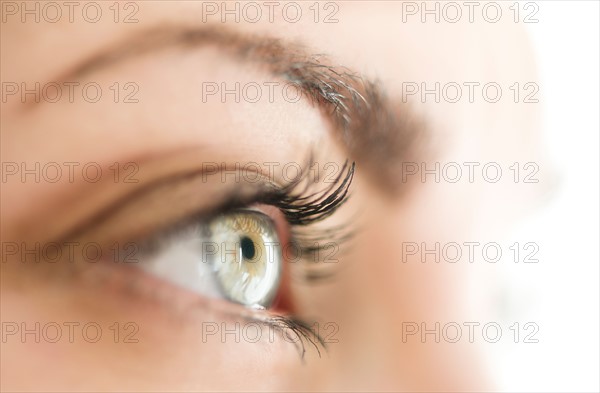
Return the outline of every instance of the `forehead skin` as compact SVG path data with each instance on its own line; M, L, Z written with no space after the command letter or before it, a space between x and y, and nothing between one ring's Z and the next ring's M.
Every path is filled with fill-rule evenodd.
M173 337L174 325L157 326L149 342L165 335L171 345L127 354L116 360L112 348L94 347L98 358L80 358L86 369L77 373L77 363L57 371L45 364L51 349L43 348L47 355L19 354L20 347L4 347L2 367L20 381L27 379L23 369L39 369L40 380L49 379L58 386L85 387L85 374L91 370L105 370L105 365L114 361L114 367L96 390L107 389L155 390L244 389L303 390L308 389L355 390L481 390L488 386L472 348L458 346L412 347L402 345L395 329L405 320L446 320L459 317L447 311L460 309L458 292L464 271L426 266L406 269L385 263L397 257L398 238L460 241L468 230L459 226L473 218L473 204L485 189L422 185L409 197L371 206L369 222L356 252L365 263L354 271L344 300L362 315L354 325L352 340L340 340L343 350L327 359L298 367L296 359L274 363L259 351L253 354L258 370L251 370L237 358L198 359L198 353L182 350L198 333L188 329ZM338 23L314 23L308 1L303 12L312 16L292 25L275 13L275 23L227 23L228 28L255 34L262 33L302 43L312 52L326 54L336 62L381 82L392 99L400 100L403 82L494 81L508 87L516 81L536 81L533 62L524 32L507 17L496 23L423 24L416 17L403 24L401 2L339 2ZM107 163L145 152L159 152L167 146L174 149L193 143L200 131L194 128L194 90L171 86L162 90L163 100L147 99L166 113L163 117L180 121L170 124L169 133L160 132L160 116L135 108L136 115L107 122L108 127L127 129L127 133L106 134L85 123L85 116L61 119L60 112L41 108L38 114L25 116L18 105L2 105L1 157L6 161L33 160L93 161ZM192 26L202 23L202 3L184 2L139 2L138 24L115 24L108 17L97 23L20 23L14 19L2 24L2 81L40 82L55 80L85 59L134 32L169 22ZM536 125L531 108L503 103L492 105L479 103L437 104L414 102L414 110L425 115L432 128L431 150L464 162L493 155L495 159L517 159L529 153ZM243 112L233 128L211 143L228 143L242 128L264 120L274 129L287 126L298 139L279 143L266 134L256 143L271 146L272 160L294 157L293 144L307 139L319 142L326 127L320 115L307 104L290 110L282 104L277 110L291 112L282 121L269 106L260 117L251 111ZM32 222L77 186L69 184L19 184L2 190L2 239L14 239L16 222ZM156 56L158 60L119 66L125 76L137 75L142 86L152 86L152 72L171 67L176 70L173 80L203 80L192 72L194 62L209 64L216 52L200 51L181 64L172 56ZM71 309L42 294L37 306L9 293L2 296L2 312L24 320L42 311L59 320L83 318L74 305ZM366 187L360 200L365 203L379 196L358 173L355 184ZM109 309L121 307L116 300L93 310L110 318ZM223 127L219 111L202 119ZM511 190L502 190L486 203L502 200ZM220 66L235 74L235 64L224 60ZM74 352L90 348L72 347L65 354L73 356ZM84 123L77 131L69 130L68 124ZM207 24L222 26L218 18L209 18ZM230 365L214 371L214 364L220 362ZM302 298L310 308L311 293ZM108 70L97 79L107 80ZM147 311L149 322L156 317ZM60 374L63 382L51 379ZM330 150L341 155L334 145Z

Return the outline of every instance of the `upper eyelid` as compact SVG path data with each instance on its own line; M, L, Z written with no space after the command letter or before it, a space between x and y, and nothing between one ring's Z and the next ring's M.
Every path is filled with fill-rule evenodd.
M256 211L267 214L260 209L251 207L254 203L267 204L283 210L283 214L290 225L309 225L327 218L343 205L349 196L349 191L355 171L355 163L350 164L346 161L342 170L334 181L324 189L314 193L307 192L310 188L310 180L302 191L293 194L293 189L303 183L303 179L308 179L309 170L304 170L305 177L284 187L280 187L267 191L259 189L245 199L231 199L227 202L221 204L218 209L203 215L199 213L177 223L157 234L161 238L169 234L174 234L181 230L185 230L201 220L207 220L219 214L233 210L245 210Z
M193 203L204 198L195 198L198 193L205 193L213 189L218 194L229 197L229 201L215 203L216 194L210 203L198 204L197 208L190 208L189 213L194 215L189 219L208 218L206 212L215 212L216 208L225 209L229 207L236 207L255 202L261 196L264 203L275 205L277 201L276 195L296 186L295 182L302 182L306 177L312 175L309 169L314 162L314 151L311 147L308 156L304 163L300 165L302 176L294 181L289 179L279 179L273 171L266 172L261 166L220 163L216 168L203 162L177 173L163 174L157 178L146 181L142 181L130 192L119 197L82 220L75 226L61 235L55 236L52 240L57 243L91 236L94 241L94 236L89 234L95 230L101 232L100 226L133 205L139 204L141 200L150 198L150 202L156 205L157 201L152 199L153 194L164 196L165 200L174 200L174 193L184 194L182 198L193 199ZM235 176L235 182L224 182L220 173L224 171L236 171L242 174L249 172L260 174L258 178L254 176ZM237 192L226 191L228 187L235 187ZM154 163L151 159L146 159L145 164L150 165ZM270 201L265 197L270 194L275 199ZM178 204L173 207L168 206L170 210L177 210ZM214 186L220 178L222 186ZM147 167L142 163L140 173L145 172L141 170ZM310 187L311 183L306 181L305 186ZM328 186L330 192L335 183ZM338 176L337 183L343 172L343 170ZM179 203L185 201L180 198ZM139 214L145 218L146 214ZM318 184L316 178L314 184ZM308 190L304 189L303 194ZM253 168L258 168L258 172Z
M309 179L307 187L293 194L293 189L302 183L302 179L284 186L275 186L271 179L267 179L262 182L241 183L235 182L221 183L219 174L213 174L212 183L203 181L205 174L201 171L154 184L142 188L142 196L139 190L132 195L102 210L93 218L84 225L65 235L54 243L61 244L76 241L80 243L92 242L109 247L116 242L140 241L148 244L152 239L161 238L210 219L219 214L235 208L242 208L255 203L264 203L283 210L284 216L289 220L288 214L299 214L306 219L291 220L291 224L306 225L326 218L345 202L354 172L354 163L350 167L347 162L344 166L348 170L340 172L335 182L316 193L310 192L312 186ZM126 229L130 221L136 221L141 217L146 218L145 210L153 208L148 203L156 202L157 194L160 202L168 212L162 213L163 217L152 217L142 233ZM184 210L173 213L174 207L190 197L193 201L198 192L207 192L209 187L214 187L215 195L210 200L218 200L218 203L203 201ZM184 179L177 192L173 191L176 182ZM297 201L304 201L297 205L298 209L293 204ZM309 176L310 171L304 170L304 175ZM140 225L134 222L134 228ZM309 160L306 168L311 165Z
M93 234L112 232L101 228L111 227L110 221L118 220L115 216L128 214L126 209L145 208L138 212L141 219L146 219L148 215L144 213L149 209L159 209L164 205L173 216L181 204L187 201L188 205L186 213L180 216L191 215L187 221L209 218L210 213L217 214L216 209L226 209L232 207L237 207L254 202L259 196L263 196L267 193L284 189L291 184L286 184L280 179L272 178L266 173L260 173L258 179L254 176L239 176L233 181L222 182L221 171L237 171L243 173L248 170L253 172L254 165L239 171L238 165L229 165L219 166L217 171L208 173L204 164L200 163L178 173L168 173L147 181L142 181L128 193L123 195L93 212L70 229L57 236L53 237L52 242L60 244L75 239L88 239L95 241L98 236ZM212 198L205 197L198 198L199 193L205 193L213 192ZM223 202L223 197L230 198ZM183 218L180 220L184 226ZM308 174L308 170L302 172Z
M109 221L118 221L120 216L134 214L126 210L140 209L139 213L152 208L151 203L156 207L161 203L160 197L164 197L165 210L176 211L185 200L191 201L191 205L184 208L190 211L180 213L182 217L187 216L189 221L210 217L209 212L218 213L214 210L234 202L230 200L217 202L220 196L227 195L231 198L235 198L249 202L264 190L264 186L271 183L221 183L213 178L205 178L206 174L201 170L198 170L161 179L145 185L128 194L99 210L81 224L60 236L55 242L59 244L76 239L85 239L96 242L100 236L96 233L115 233L106 229L116 226ZM193 198L200 192L208 193L211 188L215 195L211 198ZM146 236L146 234L133 234L133 238ZM238 191L237 195L232 192L235 187ZM148 214L144 214L140 217L147 218ZM115 239L107 239L108 243ZM119 234L113 236L119 239ZM172 195L178 192L178 196ZM181 225L186 225L183 221Z

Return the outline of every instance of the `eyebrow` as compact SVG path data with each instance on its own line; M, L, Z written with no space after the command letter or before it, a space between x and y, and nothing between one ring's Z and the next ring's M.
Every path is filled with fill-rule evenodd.
M173 25L164 25L128 37L122 42L87 59L63 76L62 80L81 77L92 72L143 54L173 47L193 48L211 45L242 61L253 63L266 69L269 73L286 81L295 86L323 113L333 126L334 135L347 149L351 159L357 162L357 166L368 170L370 180L383 189L395 194L401 187L401 174L402 162L409 160L416 154L417 141L427 132L426 122L414 113L407 103L393 102L388 98L381 84L369 80L343 66L334 66L326 56L321 54L310 54L302 44L286 42L274 37L253 35L228 29L205 26L192 28Z

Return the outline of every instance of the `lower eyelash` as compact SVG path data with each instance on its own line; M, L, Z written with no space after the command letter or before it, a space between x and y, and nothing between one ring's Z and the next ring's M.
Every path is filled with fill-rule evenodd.
M279 330L284 334L288 334L288 330L293 332L293 333L298 340L297 348L302 361L304 361L306 350L305 341L313 346L317 352L319 357L321 357L321 351L319 348L327 349L324 339L308 324L300 320L292 318L280 316L276 316L268 319L265 323L269 326Z
M304 321L288 316L272 315L265 311L261 311L258 313L253 313L249 309L250 313L235 313L234 317L241 317L248 321L257 323L279 332L287 337L285 341L291 343L293 342L303 363L305 359L305 355L307 351L307 343L316 350L320 359L323 356L321 350L327 350L326 342L323 338L311 325Z

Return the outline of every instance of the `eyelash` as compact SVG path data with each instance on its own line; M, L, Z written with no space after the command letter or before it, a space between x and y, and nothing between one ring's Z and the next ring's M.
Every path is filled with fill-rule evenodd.
M348 191L352 181L355 167L354 162L349 166L347 161L342 168L340 173L326 190L319 192L306 195L308 186L299 194L294 193L294 189L303 181L301 180L285 188L279 193L269 198L265 198L264 203L273 205L281 210L284 214L290 225L300 225L305 226L323 220L331 215L346 202L348 195ZM337 184L339 184L338 188L334 189ZM342 178L345 172L345 177Z
M352 237L353 233L349 232L346 225L325 229L308 234L300 232L298 228L311 226L333 215L349 199L349 189L353 179L355 168L355 163L350 164L345 162L339 174L327 188L319 192L310 193L310 179L302 191L296 191L307 178L303 178L271 195L263 196L260 202L278 208L283 214L291 227L291 242L300 250L306 261L319 262L318 254L333 245L338 246ZM310 281L328 275L317 275L311 274L304 277Z

